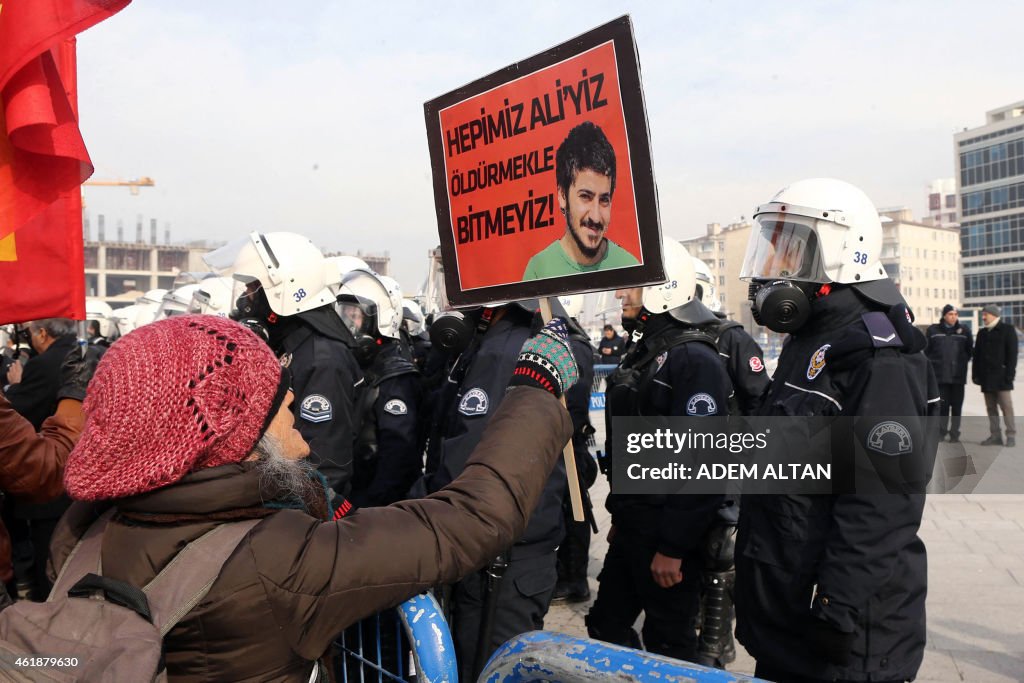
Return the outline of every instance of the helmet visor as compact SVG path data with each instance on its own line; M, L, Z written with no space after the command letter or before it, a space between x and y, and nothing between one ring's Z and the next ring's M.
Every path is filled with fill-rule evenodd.
M814 230L814 219L786 214L770 213L755 217L751 237L740 273L741 279L781 279L823 283L830 281L820 264L817 235Z
M374 336L376 332L373 320L376 313L376 304L366 299L349 295L342 295L336 305L337 312L342 321L354 335L366 334Z

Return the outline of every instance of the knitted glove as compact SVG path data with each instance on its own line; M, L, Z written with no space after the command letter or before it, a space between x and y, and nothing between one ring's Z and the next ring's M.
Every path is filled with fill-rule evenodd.
M84 401L87 386L95 371L102 353L93 346L77 346L69 352L61 366L61 377L62 383L57 394L58 400L65 399L74 399L80 401Z
M568 332L565 321L560 318L554 318L543 327L539 333L529 338L523 346L509 386L527 385L544 389L558 397L578 381L579 375L577 367L568 339Z

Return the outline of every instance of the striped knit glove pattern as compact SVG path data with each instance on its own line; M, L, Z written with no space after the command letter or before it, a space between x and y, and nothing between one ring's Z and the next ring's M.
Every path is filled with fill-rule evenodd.
M568 339L568 331L565 321L560 318L554 318L543 327L539 333L529 338L523 346L509 386L531 386L541 388L558 397L578 381L579 377L578 369Z

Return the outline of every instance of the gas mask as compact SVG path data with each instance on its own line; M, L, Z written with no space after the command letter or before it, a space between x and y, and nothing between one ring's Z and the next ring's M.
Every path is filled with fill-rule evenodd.
M749 287L748 294L754 319L758 324L780 333L792 333L804 326L809 318L811 310L810 303L814 292L808 293L807 288L818 287L812 284L799 283L788 280L753 280Z

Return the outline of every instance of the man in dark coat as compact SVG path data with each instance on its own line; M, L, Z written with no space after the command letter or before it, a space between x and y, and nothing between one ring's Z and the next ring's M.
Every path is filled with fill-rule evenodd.
M36 430L40 429L43 421L55 412L57 404L57 392L61 384L61 364L76 344L75 323L62 317L35 321L28 324L32 346L38 355L30 359L24 367L17 363L11 366L7 374L5 395L15 410L31 422Z
M616 334L614 327L608 324L604 326L603 335L599 343L598 350L599 357L598 362L602 364L618 364L623 353L625 344L623 338Z
M979 331L975 345L972 381L981 387L984 396L990 424L990 436L981 445L1003 445L999 422L999 411L1002 411L1006 429L1006 446L1015 447L1015 431L1012 392L1017 362L1018 344L1016 332L1013 326L1001 320L1001 308L990 303L982 309L983 328Z
M973 338L970 330L959 323L957 309L948 303L942 310L942 320L938 323L931 325L926 332L927 344L926 354L931 362L938 383L941 400L940 405L940 421L939 432L941 441L948 432L951 442L959 442L961 418L965 384L967 379L967 366L973 352Z
M14 409L28 420L36 430L40 430L44 421L56 412L58 403L57 395L62 383L61 366L68 354L77 347L75 321L63 318L49 318L28 323L31 345L38 355L28 361L24 368L18 363L14 363L8 372L7 380L11 383L5 394ZM57 522L71 502L64 495L58 495L48 502L36 503L18 500L8 500L5 505L5 513L12 538L15 544L16 574L23 593L27 587L33 600L44 601L52 586L46 576L46 560L51 537Z

